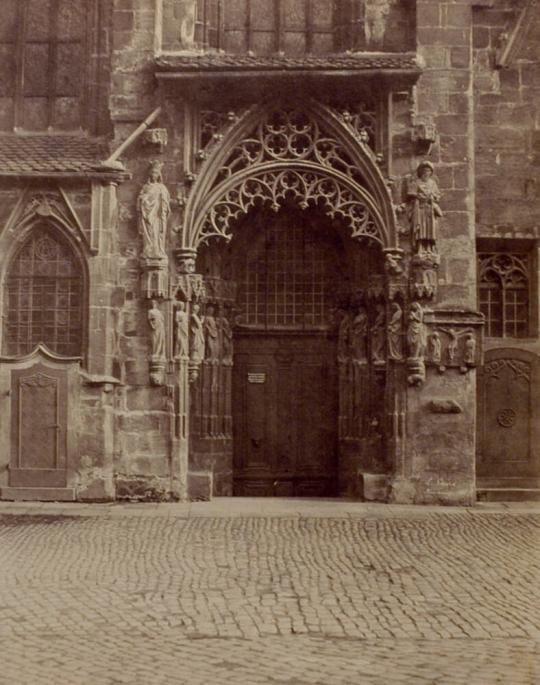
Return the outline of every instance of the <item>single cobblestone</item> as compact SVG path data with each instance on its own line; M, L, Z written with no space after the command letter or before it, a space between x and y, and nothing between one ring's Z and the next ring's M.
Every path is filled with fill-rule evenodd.
M533 513L426 513L394 517L390 515L343 517L164 517L156 510L129 515L51 516L44 507L33 514L0 515L0 683L7 685L84 685L199 683L369 684L490 685L495 683L533 685L540 682L540 555L539 551L540 515Z

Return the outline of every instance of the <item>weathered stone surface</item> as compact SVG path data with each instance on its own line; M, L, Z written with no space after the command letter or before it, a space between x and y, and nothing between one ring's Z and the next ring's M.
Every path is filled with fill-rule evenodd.
M449 414L462 413L463 409L459 403L452 399L436 399L429 402L429 409L432 413L441 414Z

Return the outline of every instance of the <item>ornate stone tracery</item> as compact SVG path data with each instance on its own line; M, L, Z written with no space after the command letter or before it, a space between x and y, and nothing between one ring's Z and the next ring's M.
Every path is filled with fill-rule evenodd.
M352 237L367 237L377 239L379 235L375 218L376 210L367 197L362 200L355 195L354 191L342 178L332 177L316 168L307 170L301 168L293 169L289 166L260 172L247 177L236 186L231 188L210 207L201 230L201 242L213 236L219 236L227 239L231 239L230 227L236 219L245 214L258 204L266 204L275 211L279 210L286 198L294 198L302 209L312 206L321 205L330 218L341 218L351 227Z
M247 110L222 133L217 132L224 124L223 117L210 118L201 135L201 142L206 141L202 165L185 204L181 250L195 249L211 237L230 238L230 226L237 217L248 211L257 203L267 203L276 210L289 195L303 208L320 203L330 216L343 217L352 230L353 236L373 239L385 247L396 246L395 216L389 190L362 133L355 130L352 119L316 101L308 101L297 107L294 103L270 108L259 104ZM360 122L365 113L359 112L354 120ZM218 145L210 146L211 139L220 140Z

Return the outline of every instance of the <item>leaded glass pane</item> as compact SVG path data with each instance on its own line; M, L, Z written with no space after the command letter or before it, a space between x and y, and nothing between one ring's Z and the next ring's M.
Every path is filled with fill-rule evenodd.
M15 356L30 353L40 342L56 353L67 356L80 356L82 349L82 329L83 284L80 266L69 247L45 231L35 231L16 257L10 269L6 284L5 312L5 331L4 350L6 354Z

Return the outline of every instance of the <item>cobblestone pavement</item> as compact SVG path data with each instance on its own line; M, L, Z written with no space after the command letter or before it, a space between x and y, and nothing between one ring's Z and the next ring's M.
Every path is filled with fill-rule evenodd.
M471 510L332 504L282 505L232 513L219 504L168 507L110 506L0 505L0 684L95 685L184 683L205 685L214 683L312 685L376 685L540 684L540 509L496 506Z

